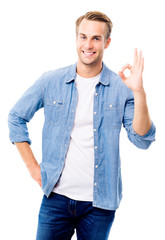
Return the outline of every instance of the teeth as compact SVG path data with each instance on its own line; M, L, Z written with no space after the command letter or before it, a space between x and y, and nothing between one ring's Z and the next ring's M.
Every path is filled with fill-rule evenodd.
M85 52L85 51L83 52L87 55L91 55L95 53L93 52Z

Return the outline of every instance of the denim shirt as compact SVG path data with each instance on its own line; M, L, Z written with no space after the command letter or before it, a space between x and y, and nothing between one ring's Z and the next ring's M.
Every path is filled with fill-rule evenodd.
M11 142L27 142L31 144L28 132L27 124L32 118L36 111L44 107L44 114L45 118L42 135L42 161L40 165L41 169L42 187L44 193L48 197L58 180L62 172L68 147L69 147L70 137L74 123L78 95L75 83L77 63L67 67L47 72L40 77L24 94L21 98L10 111L8 120L10 132L10 138ZM140 149L147 149L155 138L155 127L153 121L150 129L145 135L141 136L134 132L132 125L134 114L134 99L132 91L124 84L119 76L113 72L103 64L100 80L95 88L93 108L93 129L97 129L93 132L94 136L94 173L93 196L93 206L100 208L111 210L117 209L122 197L121 165L119 149L119 138L122 124L126 130L129 140Z

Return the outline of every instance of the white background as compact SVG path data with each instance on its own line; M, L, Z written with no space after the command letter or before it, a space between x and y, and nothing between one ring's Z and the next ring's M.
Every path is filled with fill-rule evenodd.
M121 150L123 186L123 197L120 207L116 213L116 218L111 230L110 239L117 240L125 239L130 240L156 239L165 240L165 183L164 124L165 117L164 110L165 95L164 90L164 63L165 45L164 25L165 21L163 1L141 0L136 1L130 0L98 0L67 1L45 0L5 0L0 3L0 99L1 106L0 113L0 219L0 239L5 240L13 239L22 240L35 240L39 209L43 192L31 178L15 147L9 142L7 120L9 110L23 93L43 72L68 65L76 62L77 58L75 47L75 22L78 17L91 10L98 10L107 14L113 20L112 43L105 53L104 62L117 73L125 63L132 63L134 47L142 50L145 57L144 84L147 95L147 99L151 116L157 128L156 140L148 150L140 150L133 146L128 140L124 129L122 129L120 146ZM32 148L38 161L41 162L41 135L43 120L43 110L39 110L34 117L29 125L30 136L32 140Z

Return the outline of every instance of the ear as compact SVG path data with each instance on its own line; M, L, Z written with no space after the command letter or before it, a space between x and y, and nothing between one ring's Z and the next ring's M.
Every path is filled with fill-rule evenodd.
M107 49L109 46L111 42L111 38L108 38L108 41L107 39L105 45L104 49Z

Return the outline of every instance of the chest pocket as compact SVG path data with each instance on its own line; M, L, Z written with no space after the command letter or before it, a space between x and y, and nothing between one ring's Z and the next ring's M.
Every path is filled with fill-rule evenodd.
M121 128L122 122L122 105L119 103L115 104L117 103L106 103L104 104L103 121L103 126L106 128L113 129L117 129Z
M62 100L51 99L47 98L46 102L45 115L45 119L50 123L55 125L59 125L61 122L62 118L62 114L64 106L64 101Z

